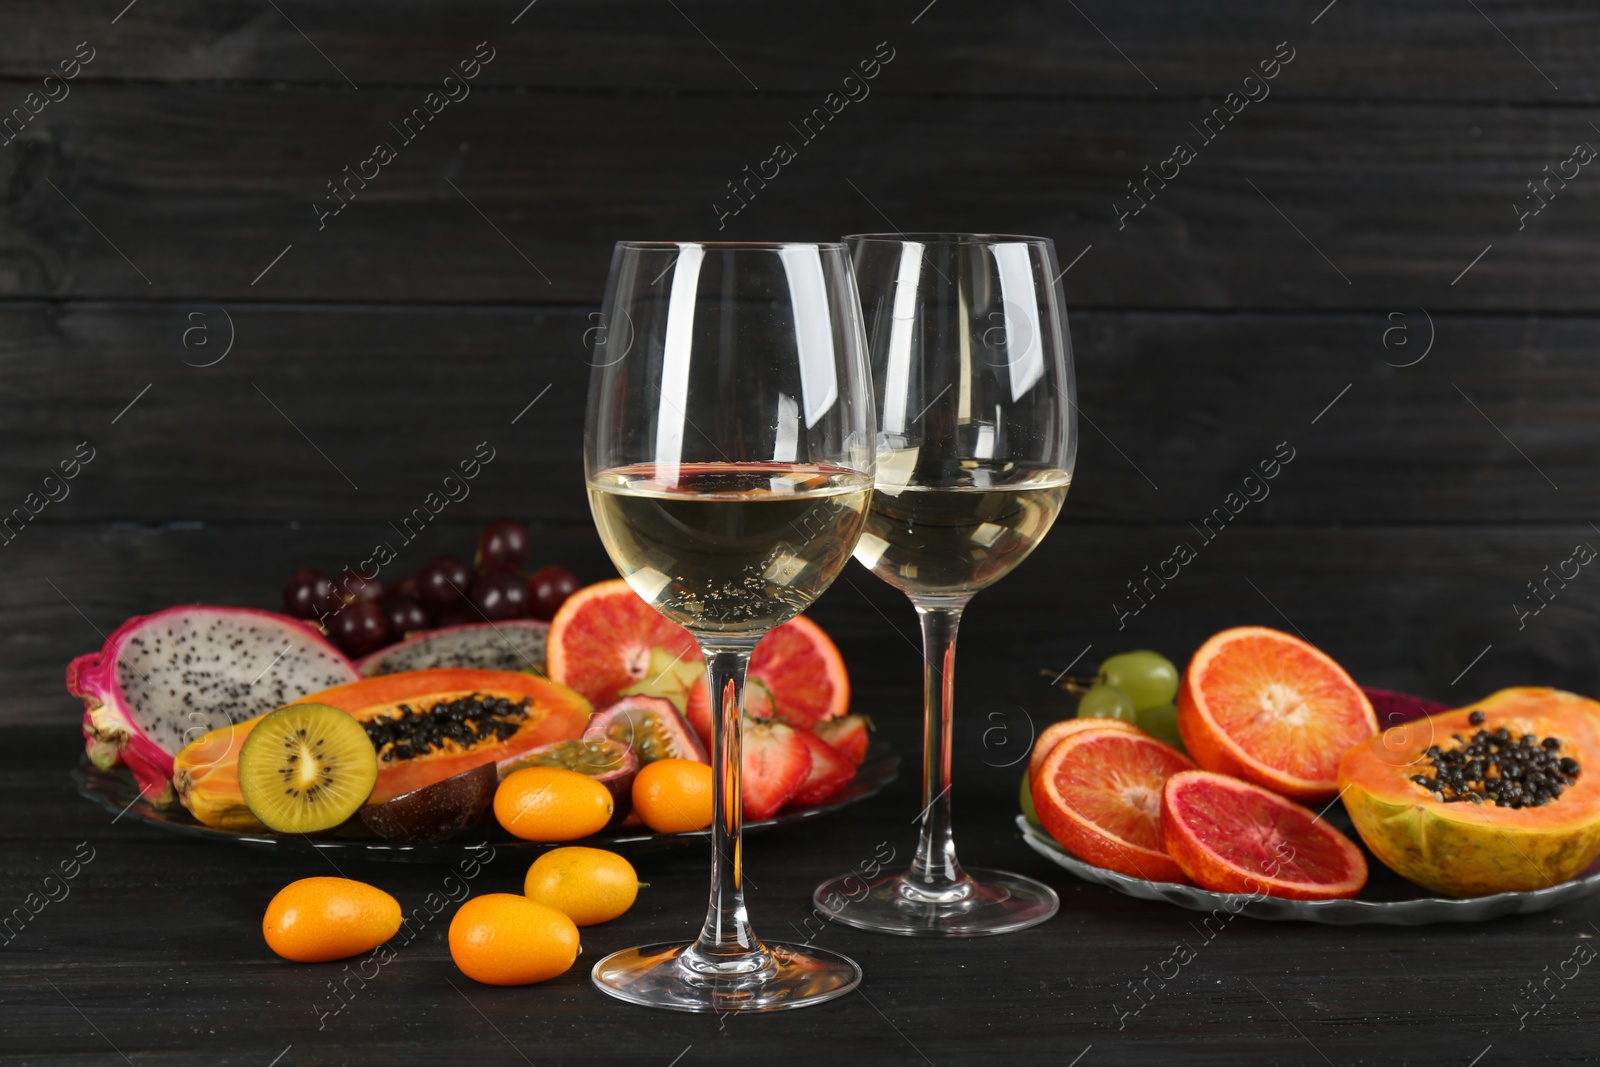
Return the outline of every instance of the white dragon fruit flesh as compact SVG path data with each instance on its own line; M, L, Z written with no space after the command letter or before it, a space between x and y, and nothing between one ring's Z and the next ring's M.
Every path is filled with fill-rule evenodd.
M84 700L83 730L90 759L102 770L125 764L134 775L148 801L170 803L174 754L185 744L210 730L256 717L300 697L360 678L353 664L310 624L271 612L231 607L183 606L129 619L112 634L101 651L73 659L66 672L67 689Z
M374 676L412 670L440 668L465 668L513 671L544 671L548 623L532 620L503 620L454 626L421 633L357 661L356 665L364 676Z

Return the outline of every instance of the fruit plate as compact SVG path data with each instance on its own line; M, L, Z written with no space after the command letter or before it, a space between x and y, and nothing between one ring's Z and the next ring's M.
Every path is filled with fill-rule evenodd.
M199 824L182 806L160 807L143 799L132 775L124 767L104 772L84 757L71 774L80 794L113 814L185 836L271 849L340 850L373 859L406 862L453 862L480 848L485 840L494 847L539 852L557 845L516 839L493 824L492 816L479 828L447 842L417 846L395 844L375 838L356 820L319 837L268 832L244 832L215 829ZM824 815L877 794L897 777L899 757L882 742L874 741L851 783L822 804L786 811L774 818L744 823L745 832L785 826ZM673 848L709 838L709 831L663 834L639 826L600 834L571 844L608 847L636 854Z
M1019 814L1015 819L1026 843L1035 851L1080 878L1140 899L1161 900L1195 911L1211 912L1219 910L1265 920L1302 921L1334 925L1379 924L1411 926L1443 922L1475 922L1507 915L1538 912L1600 892L1600 859L1571 881L1533 891L1509 892L1469 899L1435 897L1386 868L1363 847L1370 871L1369 881L1356 898L1314 901L1291 900L1254 894L1217 893L1191 885L1149 881L1088 864L1065 849L1045 832ZM1341 804L1326 814L1329 822L1361 845Z

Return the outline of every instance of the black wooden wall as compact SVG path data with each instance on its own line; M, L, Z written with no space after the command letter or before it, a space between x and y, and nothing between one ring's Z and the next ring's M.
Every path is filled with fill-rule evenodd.
M483 440L496 459L391 570L410 570L436 550L468 551L476 524L505 513L538 523L537 555L597 580L612 573L588 525L579 461L586 346L614 239L827 238L868 229L973 229L1051 235L1066 266L1083 418L1079 476L1062 522L1025 569L975 602L962 643L967 700L1044 700L1039 670L1140 645L1182 656L1212 630L1249 621L1301 630L1366 680L1464 701L1502 684L1538 681L1596 693L1600 569L1530 592L1583 542L1598 543L1600 167L1586 165L1600 139L1600 9L1579 0L1318 0L1121 4L1103 0L769 4L700 0L375 1L7 0L0 15L0 512L25 509L0 536L0 723L41 725L69 714L60 670L128 615L191 599L270 606L293 565L355 563ZM862 710L907 716L916 663L908 608L855 568L817 607L855 669ZM1286 451L1294 458L1208 542L1195 527L1243 498L1247 474ZM1198 554L1136 614L1129 589L1184 541ZM773 179L729 192L782 144L795 154ZM45 475L93 451L70 484Z

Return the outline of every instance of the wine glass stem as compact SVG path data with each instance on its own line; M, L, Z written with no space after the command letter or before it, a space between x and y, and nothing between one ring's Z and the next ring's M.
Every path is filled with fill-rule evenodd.
M924 806L920 821L918 846L907 880L915 887L936 891L954 886L967 880L956 856L951 819L951 759L954 670L957 633L966 598L932 600L912 599L919 616L923 640L925 705Z
M770 966L770 960L748 921L743 892L741 843L742 837L742 697L749 660L757 638L735 644L720 636L715 644L701 642L708 673L709 692L714 702L713 729L713 804L711 892L707 916L701 934L684 959L692 969L706 974L741 975Z

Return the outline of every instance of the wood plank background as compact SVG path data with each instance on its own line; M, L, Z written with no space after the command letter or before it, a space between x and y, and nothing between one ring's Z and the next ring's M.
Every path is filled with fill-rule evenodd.
M60 685L63 666L129 615L189 600L271 606L292 567L354 563L482 440L497 451L470 495L399 556L396 575L439 551L466 552L483 520L515 514L535 525L537 559L569 563L588 581L612 574L586 516L579 463L587 348L615 239L812 238L895 228L1041 233L1057 240L1070 305L1083 421L1078 476L1061 523L1019 574L976 600L963 634L958 765L975 803L957 813L974 855L1039 873L1003 825L1015 776L986 759L987 711L1029 728L1064 708L1038 671L1145 645L1180 658L1219 627L1253 622L1300 630L1368 681L1461 703L1505 684L1550 684L1600 694L1600 575L1584 572L1530 620L1512 606L1578 542L1600 543L1600 169L1549 184L1538 216L1528 187L1600 137L1600 12L1591 1L1044 2L755 5L728 0L462 1L15 0L0 6L0 515L17 506L84 441L95 453L70 490L0 548L0 722L7 900L30 891L36 868L98 818L61 787L77 710ZM1534 974L1576 929L1527 920L1493 950L1488 928L1430 938L1418 986L1383 984L1417 943L1391 932L1252 926L1206 963L1208 981L1102 1061L1290 1062L1235 975L1294 996L1318 1046L1341 1063L1374 1057L1373 1031L1387 1022L1407 1062L1522 1046L1553 1062L1583 1062L1579 1026L1596 1004L1578 993L1533 1037L1485 1036L1475 1013L1503 1010L1490 950ZM128 1048L193 1063L269 1061L230 1039L174 1037L173 1003L196 1023L261 1002L251 1041L300 1011L313 983L225 965L213 954L255 907L247 888L282 876L268 860L236 860L214 881L207 853L143 834L108 859L84 891L96 909L183 911L184 894L222 883L235 913L202 918L173 943L147 930L95 977L79 966L69 987ZM844 933L889 1013L947 1062L977 1062L1010 1025L1016 1062L1067 1063L1086 1042L1111 1043L1081 998L1113 996L1129 949L1180 936L1183 917L1059 879L1075 908L1040 944L1096 962L1078 985L1052 976L1008 997L994 981L1023 945L915 947ZM908 756L918 745L914 622L899 596L853 568L813 612L841 642L862 708ZM13 957L0 1005L26 1034L17 1062L100 1062L107 1049L35 979L91 960L110 932L61 922ZM392 1062L446 1062L481 1044L481 1029L434 979L443 944L432 944L426 973L398 982L414 1016L387 1032L377 1012L350 1030ZM840 847L858 847L915 802L905 779L881 821L797 832L765 853L773 888L758 903L788 917ZM1296 458L1196 561L1134 615L1128 590L1283 443ZM600 1025L648 1046L659 1016L600 1012L575 970L549 1008L573 1027ZM661 869L661 897L628 921L656 933L697 908L703 856ZM392 129L482 43L495 57L409 144ZM920 1058L861 1003L833 1021L873 1061ZM314 205L381 141L398 157L320 229ZM809 141L796 129L863 61L893 51L868 88ZM1194 129L1280 49L1294 58L1209 142ZM729 186L781 141L799 155L719 229ZM1120 224L1116 205L1182 140L1199 154ZM923 979L973 959L972 1013L955 1023ZM146 1014L122 993L140 968L157 975L167 1013ZM497 1021L532 1048L521 1002L484 996ZM606 1062L573 1032L558 1046L566 1061ZM659 1062L708 1034L673 1026ZM65 94L46 77L93 49ZM783 1042L814 1032L754 1023Z

